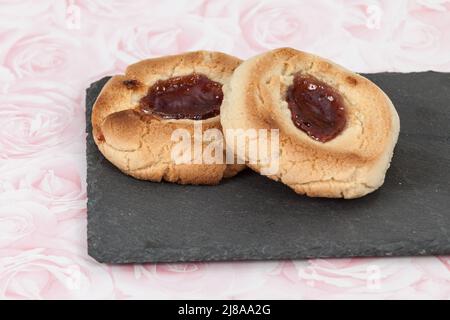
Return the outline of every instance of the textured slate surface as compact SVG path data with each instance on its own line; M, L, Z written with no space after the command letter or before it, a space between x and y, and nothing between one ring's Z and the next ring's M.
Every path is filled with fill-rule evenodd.
M376 192L361 199L349 200L315 199L297 195L288 188L248 170L218 186L187 186L139 181L124 175L103 158L91 138L90 114L93 102L107 79L96 82L87 91L87 121L88 242L89 254L100 262L111 263L288 259L318 257L429 255L450 254L450 73L423 72L406 74L386 73L366 75L387 92L396 106L401 118L401 133L392 164L383 187Z

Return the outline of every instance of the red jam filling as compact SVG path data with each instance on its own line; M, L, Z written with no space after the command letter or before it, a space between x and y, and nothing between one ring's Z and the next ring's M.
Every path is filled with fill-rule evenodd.
M292 120L295 126L304 132L313 139L322 142L330 141L342 132L346 125L346 114L342 97L336 90L324 83L312 77L296 74L294 77L293 83L287 90L286 100L292 116Z
M140 110L146 114L155 114L163 118L176 119L186 119L199 120L214 117L220 114L220 108L223 98L222 85L209 79L205 75L195 73L185 76L175 77L165 80L159 80L148 90L147 95L142 98L140 102Z

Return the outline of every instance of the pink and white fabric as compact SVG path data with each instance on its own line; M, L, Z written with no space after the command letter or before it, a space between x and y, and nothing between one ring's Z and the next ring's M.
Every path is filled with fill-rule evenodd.
M289 46L321 55L359 72L399 71L404 72L425 70L450 71L450 0L389 1L325 0L308 1L294 0L257 1L227 0L132 1L104 0L0 0L0 299L95 298L233 298L450 298L450 257L353 259L270 262L208 263L114 266L98 264L86 253L86 186L84 92L90 83L106 75L122 72L127 65L143 58L200 49L223 51L244 58L275 47Z

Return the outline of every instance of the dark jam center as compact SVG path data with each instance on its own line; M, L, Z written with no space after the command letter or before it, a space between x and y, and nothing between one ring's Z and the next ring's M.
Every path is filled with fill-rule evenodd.
M339 93L329 86L311 77L298 74L294 76L293 84L288 88L286 99L289 109L291 110L292 120L297 127L306 133L312 138L321 142L326 142L331 140L341 133L345 127L346 123L346 115L343 100Z
M170 79L157 81L153 86L149 88L147 95L141 99L140 104L141 111L148 114L155 114L164 118L177 119L188 119L197 120L210 118L219 115L220 111L220 107L223 99L222 85L218 82L214 82L204 75L195 73L190 75L171 78Z

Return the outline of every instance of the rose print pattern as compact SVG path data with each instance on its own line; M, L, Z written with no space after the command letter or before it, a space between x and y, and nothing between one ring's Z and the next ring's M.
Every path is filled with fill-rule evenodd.
M199 49L223 51L244 58L278 47L289 46L322 55L358 72L398 71L405 72L431 70L450 72L450 0L389 1L329 0L307 1L299 0L201 0L159 1L9 0L0 3L0 299L100 298L104 299L155 298L223 298L227 299L282 298L292 299L355 298L395 299L400 298L450 298L450 257L347 259L321 259L297 261L165 264L110 266L97 263L86 253L86 186L84 92L89 84L103 76L123 71L127 65L141 59Z

